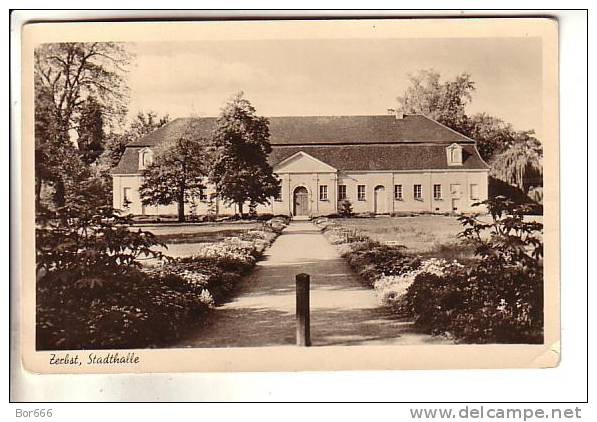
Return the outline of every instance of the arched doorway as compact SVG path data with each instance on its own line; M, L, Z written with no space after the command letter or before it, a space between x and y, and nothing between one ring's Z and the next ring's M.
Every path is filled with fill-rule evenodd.
M309 202L308 193L307 189L303 186L299 186L294 190L293 199L293 216L309 216Z
M386 200L385 187L381 185L375 187L374 192L374 212L377 214L382 214L387 212L386 205Z

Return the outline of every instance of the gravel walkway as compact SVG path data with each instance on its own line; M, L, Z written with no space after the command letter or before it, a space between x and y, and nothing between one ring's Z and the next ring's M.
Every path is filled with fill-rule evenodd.
M241 290L234 300L217 308L210 315L207 323L174 347L246 347L295 345L295 275L304 272L311 275L311 338L313 346L350 345L431 344L446 343L442 339L416 333L410 322L397 319L386 309L379 306L373 290L364 287L345 261L311 222L292 222L268 250L265 259L259 262L254 270L245 280Z

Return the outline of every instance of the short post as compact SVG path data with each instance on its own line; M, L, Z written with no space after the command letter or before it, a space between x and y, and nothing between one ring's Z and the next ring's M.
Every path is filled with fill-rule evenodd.
M309 298L310 294L310 275L303 273L296 275L296 340L298 346L311 346L310 335L310 302Z

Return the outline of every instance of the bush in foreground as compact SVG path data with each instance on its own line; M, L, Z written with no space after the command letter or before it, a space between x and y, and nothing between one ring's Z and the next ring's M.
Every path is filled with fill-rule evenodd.
M273 230L254 230L243 234L240 238L229 238L217 243L199 245L196 256L179 259L162 259L158 265L141 268L137 261L127 260L130 265L111 265L112 271L97 271L93 265L68 265L63 269L59 266L64 260L46 267L41 271L37 285L37 328L36 343L39 350L123 348L139 348L163 346L176 341L192 326L201 322L208 310L229 298L239 284L242 275L248 272L277 235ZM48 257L42 262L50 262ZM76 253L87 253L83 250Z
M463 226L461 247L474 251L475 257L463 264L453 260L430 258L425 259L409 254L405 247L381 244L353 231L348 231L338 224L326 219L319 219L315 221L332 243L337 245L350 265L370 287L374 287L381 304L389 306L398 314L411 317L422 331L436 335L444 335L465 343L541 343L543 339L543 244L541 238L542 227L540 223L525 221L528 207L515 204L505 198L497 197L479 204L487 207L492 217L489 223L479 220L474 216L463 216L458 218Z
M405 296L407 307L418 326L433 334L446 334L466 343L543 343L543 266L542 262L543 246L540 236L542 224L524 221L525 206L517 206L501 197L483 202L488 206L493 219L491 223L484 223L472 217L460 217L465 228L461 235L467 241L475 246L475 252L479 258L477 263L466 268L452 268L441 276L427 272L417 275Z

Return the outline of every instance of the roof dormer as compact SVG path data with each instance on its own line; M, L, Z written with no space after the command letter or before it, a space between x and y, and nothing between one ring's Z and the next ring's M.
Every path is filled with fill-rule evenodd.
M153 151L149 148L145 147L146 148L142 148L139 152L139 170L143 170L153 163L154 155Z
M462 147L456 143L454 143L446 148L447 157L447 161L449 166L462 166Z

